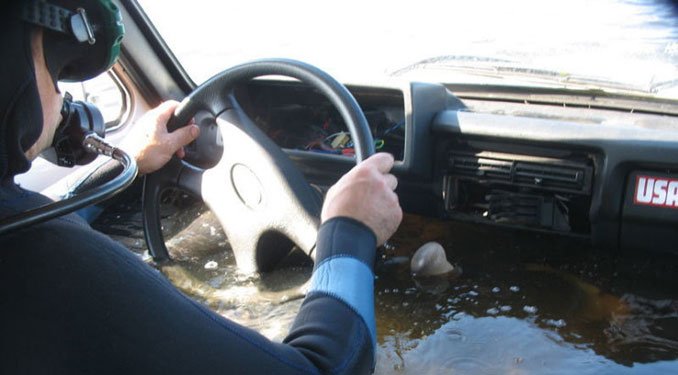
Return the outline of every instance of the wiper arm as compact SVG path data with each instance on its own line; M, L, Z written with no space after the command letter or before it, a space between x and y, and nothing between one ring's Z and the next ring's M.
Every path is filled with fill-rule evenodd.
M628 93L646 94L658 92L661 88L666 88L676 84L678 80L659 83L648 87L632 85L601 78L578 75L558 71L520 66L516 61L486 57L459 55L445 55L422 60L406 66L391 73L392 76L399 76L414 70L430 68L434 69L451 70L472 75L496 78L517 77L532 80L539 80L571 86L585 87L591 89L606 89L619 90Z
M478 56L461 55L444 55L425 59L406 66L391 73L391 76L400 76L410 71L419 69L424 67L437 66L443 68L447 67L450 68L462 68L468 65L463 63L475 63L473 64L482 63L486 64L489 63L513 63L509 60Z
M655 83L651 85L651 88L652 92L659 92L666 89L672 88L678 86L678 79L672 79L674 80L669 80Z

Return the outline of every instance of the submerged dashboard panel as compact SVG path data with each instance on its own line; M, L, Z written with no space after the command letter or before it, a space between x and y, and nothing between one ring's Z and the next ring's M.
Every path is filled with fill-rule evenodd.
M676 252L678 213L678 123L677 117L653 113L638 113L586 108L567 109L523 104L485 101L482 105L505 109L484 113L474 112L466 108L441 111L433 122L432 130L439 135L437 167L447 214L453 218L587 236L597 248ZM512 107L521 115L510 115L505 112Z
M399 178L398 196L405 211L434 217L588 237L596 247L612 249L656 249L676 252L678 213L678 130L678 116L656 112L639 113L621 108L571 107L549 103L534 104L527 100L504 99L505 92L489 93L490 88L475 87L484 94L473 98L455 92L453 87L426 83L409 83L402 86L347 86L362 108L370 126L377 150L392 153L397 161L393 171ZM236 95L244 110L276 144L283 148L312 183L328 186L354 165L350 136L342 119L329 101L316 91L295 81L256 80L237 88ZM571 94L558 91L558 99Z

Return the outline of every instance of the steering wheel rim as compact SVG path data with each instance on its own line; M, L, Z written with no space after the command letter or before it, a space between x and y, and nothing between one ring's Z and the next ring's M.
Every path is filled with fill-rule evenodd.
M215 212L231 243L239 268L244 272L265 271L275 265L286 253L278 235L286 237L312 257L322 203L298 169L282 150L260 130L241 108L232 92L236 85L258 77L273 75L295 78L317 90L333 104L346 124L354 144L356 162L360 162L374 153L374 143L368 123L357 101L345 87L320 69L302 62L288 59L265 59L239 65L219 73L194 90L181 104L168 124L168 130L172 131L190 122L191 118L201 117L199 124L212 121L224 143L224 151L216 165L208 169L201 169L175 157L161 169L145 177L142 197L144 232L149 251L156 261L163 261L170 258L162 235L159 211L160 196L166 188L179 188L190 192L199 197ZM240 217L237 221L227 217L224 206ZM236 157L231 149L248 147ZM221 188L214 187L223 179L231 181ZM268 210L285 210L282 214L275 212L265 212ZM270 186L278 183L281 187Z

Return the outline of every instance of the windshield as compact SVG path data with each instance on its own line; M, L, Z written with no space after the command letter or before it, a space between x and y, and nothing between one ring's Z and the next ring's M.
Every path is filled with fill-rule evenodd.
M392 76L405 76L409 79L453 83L498 83L502 84L597 88L610 91L629 91L678 100L678 14L668 2L645 0L495 1L446 2L431 0L408 2L345 0L334 2L303 0L277 2L257 0L218 2L207 0L195 0L176 6L157 0L139 0L149 17L191 78L198 84L225 68L257 58L283 57L301 60L315 65L344 81L379 80Z

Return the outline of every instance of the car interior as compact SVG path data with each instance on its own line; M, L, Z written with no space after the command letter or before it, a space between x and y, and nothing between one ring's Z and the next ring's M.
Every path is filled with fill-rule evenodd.
M387 80L337 80L307 63L284 59L260 60L227 67L207 82L196 84L139 3L133 0L120 0L126 35L119 61L107 75L112 85L90 82L70 89L101 93L84 95L103 108L112 103L105 137L115 144L126 136L139 116L168 98L185 102L174 127L191 118L201 127L201 136L186 148L186 156L156 174L137 179L131 189L135 195L143 194L143 203L136 200L135 213L143 212L143 233L150 253L145 258L162 264L172 258L165 245L168 224L160 221L183 209L182 200L204 202L226 234L240 270L265 273L281 267L293 247L312 257L322 198L327 189L358 162L374 152L389 152L396 160L393 171L399 181L396 192L406 217L393 242L400 249L380 248L385 267L391 267L403 256L407 257L426 240L454 237L452 244L499 242L554 249L583 249L609 258L631 253L635 257L665 259L678 253L678 99L638 91L606 90L572 79L566 88L558 84L518 85L496 81L460 82L409 79L408 71L422 65L456 64L454 68L492 63L466 57L446 57L413 63ZM56 170L39 160L21 182L53 196L63 196L95 168L100 160L86 167ZM675 330L676 297L664 297L673 316L666 335L674 340L659 357L668 361L678 358ZM124 194L81 213L94 219L114 210L131 195ZM653 362L639 354L619 356L595 343L592 348L618 363ZM183 198L174 201L175 209L165 212L162 207L172 200L162 193L166 188L180 188ZM481 304L477 312L469 303L465 311L478 317L496 306ZM519 78L531 72L514 69L490 71ZM417 336L422 344L443 322ZM561 271L547 271L548 277L562 276ZM610 292L603 287L594 293L597 297ZM389 352L380 359L398 362ZM547 322L541 325L557 331L560 327ZM446 288L445 299L456 293ZM45 173L54 173L46 183Z

